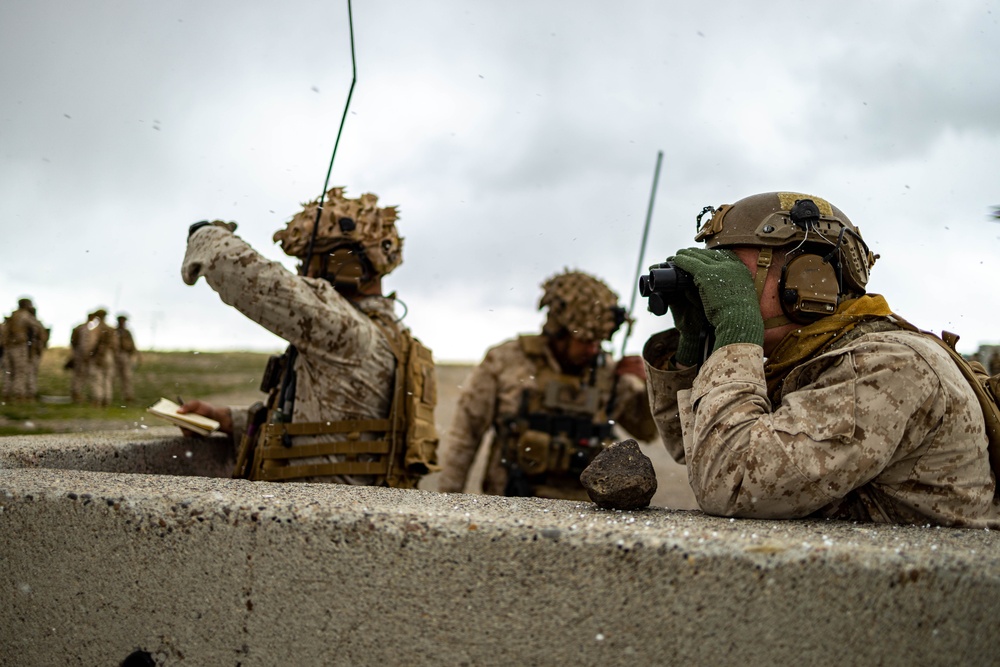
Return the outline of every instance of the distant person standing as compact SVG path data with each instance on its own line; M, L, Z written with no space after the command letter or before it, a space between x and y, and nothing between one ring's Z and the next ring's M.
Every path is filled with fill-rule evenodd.
M18 301L18 307L6 320L3 327L4 371L3 397L15 400L26 400L35 398L31 391L32 348L40 345L45 330L32 313L33 305L31 299L23 298Z
M41 334L38 343L31 346L29 350L30 374L28 379L30 396L38 397L38 380L41 358L48 346L51 330L43 326L39 321ZM31 314L37 318L37 313L33 304L30 310Z
M113 328L104 321L108 311L100 307L94 314L94 318L87 324L93 337L92 348L88 363L88 369L91 400L97 406L109 406L112 396L114 365L115 333Z
M86 390L89 383L89 362L95 338L92 334L91 322L94 318L94 312L87 314L86 320L72 329L70 344L71 355L64 368L72 372L71 387L71 398L74 403L82 403L85 399Z
M120 313L117 317L117 327L114 331L115 335L114 366L116 379L119 387L122 400L128 402L134 400L133 377L133 372L138 359L138 353L132 333L126 326L127 316Z

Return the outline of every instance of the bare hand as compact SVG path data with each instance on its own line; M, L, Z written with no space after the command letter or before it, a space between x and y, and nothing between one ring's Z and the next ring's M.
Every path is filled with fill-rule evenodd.
M219 430L231 436L233 431L232 411L227 407L217 407L209 403L195 399L184 402L178 409L179 414L193 413L216 420L221 424ZM181 428L183 434L187 437L193 437L197 435L193 432L183 428Z
M646 380L646 373L644 364L642 358L636 355L626 356L619 360L616 366L615 371L617 375L623 375L628 374L636 376L643 380Z

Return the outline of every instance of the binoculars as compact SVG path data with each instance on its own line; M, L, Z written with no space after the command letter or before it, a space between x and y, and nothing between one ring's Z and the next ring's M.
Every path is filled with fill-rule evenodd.
M683 290L694 287L693 279L691 275L679 268L672 262L668 261L651 266L649 273L639 277L639 291L642 296L648 299L648 310L659 317L667 312L669 303L674 300L674 295Z

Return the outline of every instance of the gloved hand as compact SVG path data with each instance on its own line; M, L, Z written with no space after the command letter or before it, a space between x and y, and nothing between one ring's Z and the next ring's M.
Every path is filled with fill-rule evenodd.
M673 261L677 266L691 275L697 287L707 320L715 330L715 340L714 351L726 345L737 343L750 343L763 346L764 328L759 302L751 275L748 269L731 250L715 250L699 248L679 250ZM677 360L684 364L678 353Z
M681 291L677 294L674 301L668 304L676 328L679 334L678 346L674 358L676 362L685 366L693 366L701 363L703 342L710 331L711 326L705 315L699 294L690 288ZM668 260L674 261L675 257Z
M204 220L196 222L190 225L188 233L188 238L190 238L193 233L202 227L211 225L223 227L227 229L231 232L235 232L237 225L235 222L224 222L220 220L211 221Z

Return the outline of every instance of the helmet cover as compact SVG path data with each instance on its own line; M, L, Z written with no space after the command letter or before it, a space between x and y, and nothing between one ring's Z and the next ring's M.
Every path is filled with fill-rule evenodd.
M556 335L564 329L577 339L591 341L609 340L625 319L625 311L618 304L618 295L599 279L584 272L565 270L542 283L543 295L539 302L539 309L548 308L547 319L543 329L546 334Z
M378 208L376 194L366 193L355 199L344 197L344 187L334 187L327 191L312 254L328 253L340 247L352 247L361 249L377 275L384 276L401 264L402 239L398 234L395 224L398 215L396 206ZM320 200L314 200L303 204L303 210L294 215L285 228L276 232L273 237L287 255L305 259L307 255Z

